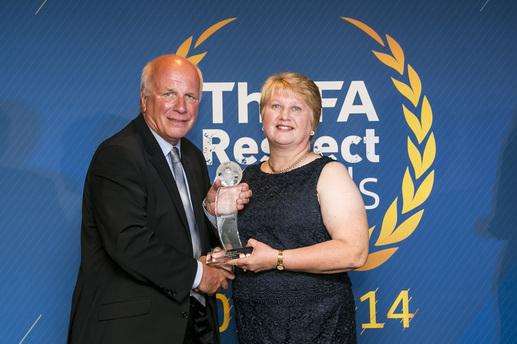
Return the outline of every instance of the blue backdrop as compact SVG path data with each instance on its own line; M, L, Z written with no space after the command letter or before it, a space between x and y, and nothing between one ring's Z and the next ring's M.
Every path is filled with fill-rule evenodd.
M255 96L268 74L289 70L304 73L319 82L325 102L322 122L316 134L315 148L347 164L364 197L371 229L370 257L365 271L351 273L357 308L357 324L360 343L510 343L515 336L517 276L516 256L517 200L517 98L516 3L510 0L442 1L263 1L118 1L5 0L0 3L0 85L0 236L0 343L65 343L71 296L78 268L82 186L88 163L96 146L138 114L139 72L146 62L158 55L175 51L200 60L206 83L199 119L189 137L204 151L212 176L220 160L228 158L246 165L265 157ZM235 343L230 294L219 294L223 343Z

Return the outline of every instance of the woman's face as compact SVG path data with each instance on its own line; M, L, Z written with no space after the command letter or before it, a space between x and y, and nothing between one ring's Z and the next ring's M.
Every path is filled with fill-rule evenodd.
M307 145L310 139L310 135L312 128L313 113L307 104L300 95L288 90L274 90L270 98L262 112L262 118L265 135L271 145L286 147L297 147Z

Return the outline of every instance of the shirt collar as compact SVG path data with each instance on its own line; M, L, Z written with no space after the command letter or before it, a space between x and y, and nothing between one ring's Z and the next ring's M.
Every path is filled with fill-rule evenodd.
M152 129L149 127L153 135L157 141L165 157L166 156L171 152L171 151L173 147L177 147L179 152L179 156L181 160L181 140L178 140L178 142L175 146L164 139Z

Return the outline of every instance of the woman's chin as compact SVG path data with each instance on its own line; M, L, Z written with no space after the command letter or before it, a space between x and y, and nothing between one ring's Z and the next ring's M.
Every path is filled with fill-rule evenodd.
M303 142L301 142L292 138L275 138L273 139L268 139L270 146L273 146L281 148L294 148L299 146L303 144Z

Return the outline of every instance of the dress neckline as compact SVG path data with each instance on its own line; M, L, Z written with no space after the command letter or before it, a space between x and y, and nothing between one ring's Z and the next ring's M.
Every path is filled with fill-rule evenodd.
M317 161L319 161L324 158L324 157L320 155L311 161L305 164L285 172L281 173L274 173L264 172L261 168L262 164L266 163L266 161L263 162L258 165L258 170L261 174L269 176L278 176L287 175L293 172L298 171L313 164Z

